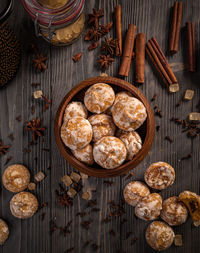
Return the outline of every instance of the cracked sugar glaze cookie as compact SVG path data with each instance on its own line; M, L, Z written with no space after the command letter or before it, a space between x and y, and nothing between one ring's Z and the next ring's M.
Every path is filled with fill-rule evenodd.
M66 108L65 111L65 113L63 119L64 122L69 120L69 118L80 117L87 118L88 113L86 108L84 104L82 102L78 102L74 101L74 102L69 103Z

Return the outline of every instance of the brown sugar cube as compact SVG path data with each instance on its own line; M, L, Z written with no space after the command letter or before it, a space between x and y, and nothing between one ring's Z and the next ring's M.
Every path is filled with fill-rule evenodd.
M28 186L28 188L31 192L32 191L36 189L36 184L32 182L30 182Z
M175 246L182 246L183 245L182 240L182 235L181 234L177 234L176 236L175 234L174 242Z
M80 181L81 177L78 173L73 172L70 174L70 178L77 183Z
M169 87L169 91L170 93L174 93L179 91L179 84L177 83L173 84L172 83Z
M91 193L88 191L84 192L82 194L82 199L86 200L90 200L91 198Z
M72 198L74 198L74 197L77 193L77 191L75 189L71 188L67 191L68 196Z
M184 99L188 101L193 99L194 94L194 90L187 89L185 92Z
M189 114L189 120L192 121L200 121L200 113L197 112L193 112Z
M62 180L62 181L66 186L70 186L72 183L72 182L71 178L67 175L66 175L64 176L63 176L61 180Z
M37 90L39 91L34 91L33 96L35 99L38 99L42 97L43 93L43 91L41 90Z
M34 177L34 178L37 182L41 182L45 177L45 174L41 171L37 173Z

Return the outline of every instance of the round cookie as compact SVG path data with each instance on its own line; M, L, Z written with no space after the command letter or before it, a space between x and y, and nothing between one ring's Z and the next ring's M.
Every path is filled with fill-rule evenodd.
M174 240L175 235L173 229L165 223L160 221L155 221L151 223L147 228L145 236L146 240L150 247L154 249L160 251L165 250L171 246Z
M65 145L69 147L69 148L73 150L77 149L81 149L88 145L91 141L92 139L92 128L88 120L82 117L74 117L76 118L71 118L66 122L64 122L61 128L61 137Z
M130 205L132 206L136 206L142 199L150 194L150 191L147 186L143 183L139 181L132 181L125 186L123 194L124 196L125 201Z
M117 126L119 128L126 131L131 131L135 130L141 126L144 122L145 121L147 116L146 109L142 102L140 102L137 98L131 97L127 97L120 100L113 106L112 113L113 118L114 122Z
M89 111L95 113L99 114L107 110L113 103L115 99L115 94L112 88L112 87L107 84L103 83L99 83L92 85L86 92L84 97L84 101L85 105Z
M88 144L88 145L81 149L72 150L72 152L76 158L80 161L89 165L92 165L94 162L93 153L93 149L92 145Z
M142 146L142 142L141 138L137 132L133 131L129 132L128 132L121 135L120 136L119 138L123 141L126 147L127 151L127 160L132 160L135 155L141 150Z
M141 199L141 201L136 205L135 210L135 215L139 218L147 221L156 219L160 214L160 212L162 209L162 198L159 194L155 193L153 193Z
M97 142L99 140L103 137L108 136L114 136L115 130L116 128L113 122L112 117L108 116L110 115L102 114L95 114L97 115L93 115L90 117L88 119L92 127L93 133L93 142Z
M38 208L38 201L36 197L32 194L28 192L21 192L19 193L14 195L11 200L10 203L10 208L12 215L20 219L23 219L32 217L37 210Z
M163 203L161 214L161 218L167 223L172 226L177 226L182 224L186 222L188 214L188 212L186 207L182 202L181 203L176 195L165 200Z
M5 188L10 191L13 192L18 192L22 191L27 188L30 181L30 173L28 169L24 166L20 164L14 164L12 165L7 167L4 172L2 178L2 182Z
M124 162L126 158L127 152L125 145L119 138L112 136L108 136L101 138L99 141L94 144L93 153L94 158L95 162L101 166L102 167L108 169L113 169L119 166Z
M74 101L70 103L66 106L65 113L63 119L64 123L66 120L67 122L69 118L78 117L88 118L87 117L88 113L86 108L84 104L82 102L78 102Z
M146 171L144 177L145 181L149 187L159 190L165 189L174 183L175 177L175 173L174 169L170 164L163 162L157 162L152 164L151 164L147 170Z
M0 219L0 245L3 245L4 243L7 239L9 235L9 230L8 226L4 220Z

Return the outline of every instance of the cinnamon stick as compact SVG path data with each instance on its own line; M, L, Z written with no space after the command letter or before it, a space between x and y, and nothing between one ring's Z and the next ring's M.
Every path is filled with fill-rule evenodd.
M149 56L150 59L157 70L163 81L166 85L168 87L173 84L177 84L178 83L176 78L166 58L155 37L152 37L147 43L146 47L146 51Z
M120 67L119 74L119 75L124 76L128 76L129 71L132 57L133 50L134 44L135 35L136 31L136 26L132 25L134 24L129 24L127 33L124 48L122 62Z
M145 56L145 35L144 33L140 33L136 35L136 49L135 47L136 53L136 82L139 83L144 83L144 74Z
M187 67L188 71L193 72L197 71L196 70L196 62L195 45L195 27L194 22L187 22L186 25L187 42L188 65Z
M173 12L173 16L171 28L170 42L169 47L169 52L172 54L174 54L178 52L178 48L180 35L181 24L182 12L182 6L183 6L182 2L176 2L174 3Z
M115 8L115 12L116 26L116 36L118 40L118 46L119 44L118 51L116 53L117 56L121 56L122 54L122 30L121 15L121 5L117 5Z

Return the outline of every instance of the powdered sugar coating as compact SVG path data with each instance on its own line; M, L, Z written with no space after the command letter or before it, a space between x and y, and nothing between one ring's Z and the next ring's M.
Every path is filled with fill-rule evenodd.
M144 178L145 178L145 181L151 188L160 190L165 189L174 183L175 177L175 173L174 169L170 164L163 162L158 162L150 165L148 169L146 170Z
M65 145L69 147L69 148L73 150L78 149L84 148L85 146L89 144L92 139L92 128L88 120L82 117L74 117L76 118L71 118L66 122L64 122L61 128L61 137Z
M102 138L102 137L107 136L114 136L115 130L116 128L113 122L112 117L108 116L110 115L102 114L95 114L97 115L93 115L88 119L92 127L93 132L93 136L92 140L95 142L96 142Z
M4 220L0 219L0 245L3 245L4 243L7 239L9 235L9 231L8 226Z
M89 165L92 165L94 162L93 153L93 149L92 145L88 144L88 145L81 149L72 150L72 152L76 158L80 161Z
M147 242L153 249L158 250L160 251L165 250L171 246L174 240L175 235L173 229L165 223L160 221L155 221L151 223L147 228L145 236Z
M107 169L111 169L115 168L119 166L124 162L126 158L127 152L125 145L119 138L112 136L108 136L101 138L99 141L94 144L93 153L94 159L97 164L98 164L102 167Z
M152 193L145 197L136 205L135 210L135 215L139 218L147 221L156 219L160 214L160 212L162 209L162 198L159 194L155 193Z
M19 193L14 195L11 200L10 203L10 208L12 215L20 219L28 218L32 217L37 210L38 208L38 201L36 197L32 194L28 192L21 192Z
M132 181L125 186L123 194L124 196L125 201L130 205L132 206L136 206L142 199L150 194L150 191L147 186L143 183L139 181Z
M113 118L114 122L117 126L119 128L126 131L131 131L135 130L141 126L144 122L146 120L147 114L146 109L142 102L137 99L138 98L131 97L127 97L120 100L113 106L112 113Z
M142 142L141 138L137 132L133 131L122 134L119 138L120 138L124 143L126 147L127 151L127 160L132 160L135 155L141 150L142 146Z
M174 196L167 199L163 202L163 205L161 213L161 218L167 223L172 226L175 226L180 225L186 222L188 216L188 212L186 206L181 202L179 200L177 196Z
M87 117L88 113L86 108L84 104L82 102L78 102L74 101L70 103L66 106L65 113L63 119L64 123L66 120L67 122L69 118L78 117L88 118Z
M30 181L30 173L28 169L24 166L20 164L14 164L12 165L7 167L4 172L2 178L2 182L5 188L10 191L13 192L18 192L22 191L27 188Z
M115 94L112 88L112 87L107 84L103 83L97 83L93 85L86 91L84 98L84 103L88 110L94 113L96 113L98 114L103 112L107 110L113 103L115 99Z

